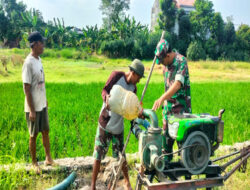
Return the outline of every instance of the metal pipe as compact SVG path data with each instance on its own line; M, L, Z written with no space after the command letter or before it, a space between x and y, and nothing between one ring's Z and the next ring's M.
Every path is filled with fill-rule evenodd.
M53 187L46 190L64 190L68 188L74 181L76 179L76 175L77 176L75 172L72 172L65 180Z
M158 119L156 114L153 110L149 109L144 109L142 113L142 115L146 118L150 119L150 124L151 124L150 126L155 128L159 128L158 125Z
M250 158L250 153L249 153L237 164L231 171L224 175L224 181L226 181L236 170L240 167L242 163L248 159L249 156Z
M232 164L246 155L247 155L247 152L246 154L242 154L231 160L225 164L221 166L222 170L225 170L228 166ZM248 155L250 154L248 151Z
M133 125L132 131L133 133L136 137L137 139L139 136L139 135L142 131L142 130L138 125L144 126L143 127L147 130L150 126L150 124L147 120L138 118L134 120L132 125Z
M220 120L222 119L222 115L225 111L225 109L221 109L219 112L218 116Z
M234 152L228 155L217 158L213 160L212 161L212 162L216 162L223 159L227 158L240 153L240 151L235 151L237 152Z

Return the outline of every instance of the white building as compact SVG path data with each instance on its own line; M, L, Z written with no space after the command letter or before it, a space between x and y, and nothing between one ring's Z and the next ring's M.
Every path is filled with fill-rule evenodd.
M152 8L151 17L151 30L152 32L157 25L158 25L157 21L159 13L161 12L160 7L160 0L155 0L154 4ZM195 0L175 0L176 2L176 7L179 9L183 9L188 15L191 11L195 10L194 4L195 2ZM179 27L178 20L176 20L174 30L174 31L178 36L179 31Z

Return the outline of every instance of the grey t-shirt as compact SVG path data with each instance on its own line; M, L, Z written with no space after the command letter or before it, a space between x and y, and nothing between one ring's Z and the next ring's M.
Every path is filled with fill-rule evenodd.
M26 57L22 70L22 77L23 83L26 83L31 85L31 92L34 108L36 112L42 111L42 109L46 107L46 99L45 80L44 73L42 63L40 57L37 59L31 55L31 53ZM30 112L30 108L28 105L26 97L25 98L25 112Z
M131 84L126 81L125 74L126 73L122 72L115 71L114 73L113 71L103 90L102 94L104 102L103 103L100 113L99 121L98 125L106 130L112 134L120 134L123 132L124 128L124 120L122 116L106 109L105 108L105 99L106 95L110 93L110 91L114 85L119 85L125 89L136 93L136 86L133 84Z

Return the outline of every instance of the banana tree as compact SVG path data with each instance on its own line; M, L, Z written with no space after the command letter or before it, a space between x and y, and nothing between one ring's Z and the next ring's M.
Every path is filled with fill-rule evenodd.
M133 16L131 20L128 15L123 18L119 18L118 16L118 19L114 20L114 24L112 28L113 32L113 34L117 34L119 38L120 39L124 39L122 40L133 37L137 34L135 33L137 33L145 29L146 27L139 22L137 23Z
M53 32L53 26L51 25L47 25L47 28L45 30L44 35L46 39L46 46L52 48L54 47Z
M34 31L35 30L36 30L38 18L38 12L34 9L29 9L31 10L21 13L22 18L24 22L24 29L25 27L27 32L28 31L30 33Z
M99 48L102 41L102 37L104 37L104 35L105 31L103 30L99 30L97 26L97 25L93 26L86 26L86 28L83 28L83 32L85 39L86 46L91 48L93 50L91 51L95 51Z
M56 28L52 35L58 40L59 46L61 49L63 46L63 42L65 41L63 41L66 31L67 31L64 24L64 20L62 17L61 22L59 18L55 19L57 18L52 19L54 20L54 25Z

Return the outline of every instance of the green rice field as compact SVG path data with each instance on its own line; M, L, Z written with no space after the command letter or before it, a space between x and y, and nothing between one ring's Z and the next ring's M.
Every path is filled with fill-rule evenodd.
M49 113L51 150L53 158L57 158L83 156L92 155L95 135L99 113L102 103L101 93L104 83L91 83L87 84L67 83L46 83ZM249 95L250 83L244 82L212 82L208 83L191 83L192 107L194 113L209 113L216 116L221 108L226 109L223 119L225 123L224 141L223 144L232 144L236 142L242 142L250 139L250 132L249 128L250 124L250 104ZM8 163L20 161L30 161L30 157L28 147L29 136L23 111L24 107L24 95L21 82L15 83L0 83L0 87L1 91L0 96L0 154L1 156L0 163ZM163 92L163 83L150 83L149 87L146 93L143 104L143 108L151 108L154 102ZM137 141L134 135L130 140L127 150L128 153L138 152ZM37 145L37 156L39 160L44 160L44 149L40 138L38 138ZM144 86L141 83L138 87L138 96L140 96ZM126 130L125 135L129 130L129 122L126 120L125 125ZM161 110L157 110L159 118L159 124L161 127Z
M50 129L50 135L51 151L53 159L68 157L87 156L92 155L94 146L94 141L99 113L102 104L101 91L108 77L113 70L127 71L131 60L125 59L112 59L99 55L89 55L83 59L70 59L63 56L51 56L55 54L63 55L63 51L46 49L43 56L43 65L45 73ZM7 72L0 62L0 165L5 164L11 164L10 171L0 170L0 189L41 189L54 185L60 182L65 176L51 174L47 175L36 175L32 173L27 173L26 169L17 169L15 165L22 162L27 163L31 162L28 145L29 139L28 130L26 124L24 110L24 96L21 78L22 66L19 59L24 59L30 50L12 49L0 49L0 56L8 57ZM216 116L221 108L227 109L223 116L225 124L224 137L223 145L229 145L239 142L250 140L250 102L249 98L250 84L250 64L246 62L201 61L195 62L188 62L191 84L192 108L193 113L209 113ZM163 93L164 89L162 73L162 66L156 66L153 73L149 86L144 98L143 105L144 108L152 108L154 101ZM237 172L230 180L226 182L224 187L215 189L247 189L249 186L249 168L246 173L241 173ZM43 161L45 157L41 135L39 135L37 141L37 157L39 161ZM128 153L138 152L138 144L136 138L132 135L126 151ZM140 98L143 89L147 78L143 78L138 86L138 97ZM145 67L145 75L148 76L152 60L143 60ZM127 136L130 126L129 121L125 121L125 137ZM162 110L158 110L159 125L162 126L162 118L161 114ZM10 61L13 55L18 62L14 64ZM131 167L130 176L136 176ZM135 178L131 177L132 183ZM111 155L111 151L107 154Z

